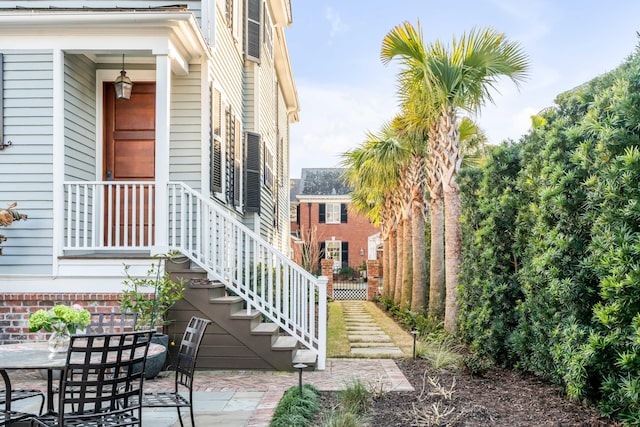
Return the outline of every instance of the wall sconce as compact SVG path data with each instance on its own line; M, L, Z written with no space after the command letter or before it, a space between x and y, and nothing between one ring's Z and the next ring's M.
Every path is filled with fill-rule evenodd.
M133 84L130 78L126 76L126 73L124 69L124 53L122 56L122 69L119 76L116 79L114 83L115 89L116 99L130 100L132 89Z
M360 248L360 256L364 256L365 253L363 248Z

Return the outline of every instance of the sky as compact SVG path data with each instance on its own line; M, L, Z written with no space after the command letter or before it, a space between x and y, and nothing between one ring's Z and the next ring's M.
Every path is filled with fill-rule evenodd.
M499 81L498 92L493 92L494 104L487 104L475 120L485 132L490 144L499 144L506 139L517 140L530 129L530 116L554 104L556 96L618 66L635 50L639 40L636 32L640 30L640 0L459 0L455 2L427 0L291 0L293 23L285 32L300 105L299 122L291 124L290 177L299 179L301 168L339 167L343 153L360 145L366 138L367 131L375 133L398 112L397 81L399 62L384 65L379 58L382 40L389 31L406 21L421 26L424 40L426 44L438 40L450 46L452 40L475 27L489 27L505 34L509 40L517 41L530 60L530 77L517 88L509 79Z

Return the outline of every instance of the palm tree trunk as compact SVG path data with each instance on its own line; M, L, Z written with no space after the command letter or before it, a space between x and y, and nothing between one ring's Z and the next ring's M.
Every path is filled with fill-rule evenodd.
M455 110L451 109L443 112L440 118L438 128L441 153L442 178L444 198L445 220L444 224L445 232L445 273L446 293L445 316L444 326L447 332L452 333L457 332L458 316L458 289L461 260L462 242L460 219L461 204L458 186L456 182L456 177L462 160L459 145L459 135L456 120Z
M440 193L440 197L436 196L432 196L430 200L430 230L431 234L430 269L429 310L429 314L439 319L444 319L445 307L445 277L444 254L444 219L443 200Z
M410 309L411 305L413 279L412 268L413 261L412 238L411 215L411 208L409 204L404 208L403 223L403 246L402 269L403 270L402 281L401 303L400 305L402 309Z
M402 262L404 254L404 238L403 240L404 232L404 222L400 219L397 224L396 241L396 259L394 260L396 268L396 273L394 289L394 304L400 305L401 301L401 297L403 280L403 273Z
M390 285L391 283L389 275L389 270L390 242L389 231L385 229L383 240L382 266L383 283L382 294L383 298L387 299L390 295Z
M424 203L413 202L412 207L412 219L411 217L413 262L412 269L413 283L412 288L411 311L416 312L422 312L426 307L426 270L425 247L425 240L424 235L425 231L424 208Z
M459 222L461 208L459 190L455 188L450 187L445 189L444 193L445 213L445 225L446 257L445 267L446 269L446 293L445 328L448 332L453 333L457 332L458 309L458 293L459 277L461 262L461 257L462 239L460 221Z

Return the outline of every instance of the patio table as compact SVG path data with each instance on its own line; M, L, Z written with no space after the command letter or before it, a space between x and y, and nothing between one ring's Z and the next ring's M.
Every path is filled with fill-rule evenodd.
M44 342L34 342L0 345L0 373L5 384L6 394L6 410L11 410L11 382L6 370L31 369L47 369L47 412L54 412L53 397L54 392L53 385L53 370L62 370L65 368L67 352L53 353L49 351L47 341ZM150 343L147 355L150 356L161 353L165 348L162 344Z

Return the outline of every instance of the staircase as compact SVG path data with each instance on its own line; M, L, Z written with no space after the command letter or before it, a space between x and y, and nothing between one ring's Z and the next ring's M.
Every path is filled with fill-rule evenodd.
M293 370L293 365L298 363L324 370L326 357L326 277L316 278L279 252L258 235L236 220L217 204L182 183L169 183L168 230L169 249L183 254L186 258L184 263L172 263L166 267L175 278L183 278L188 281L184 299L177 304L169 315L177 320L167 331L174 340L179 340L189 317L196 315L211 319L214 323L208 329L200 351L198 367L213 369L260 369Z
M193 266L188 258L186 262L167 262L166 269L171 275L172 280L177 281L181 278L187 280L184 298L173 307L168 316L176 321L167 327L167 333L177 343L189 319L194 315L210 319L213 323L208 329L201 345L198 360L198 369L209 369L276 370L282 371L293 370L293 365L303 363L310 369L316 369L318 357L314 352L304 348L294 337L283 333L275 323L263 320L262 314L256 309L247 311L245 302L241 297L229 295L224 284L206 279L207 273L201 268ZM170 358L176 357L177 346L171 346Z

